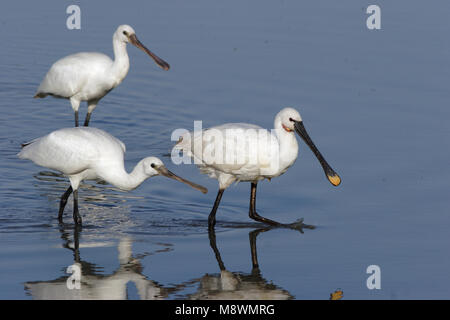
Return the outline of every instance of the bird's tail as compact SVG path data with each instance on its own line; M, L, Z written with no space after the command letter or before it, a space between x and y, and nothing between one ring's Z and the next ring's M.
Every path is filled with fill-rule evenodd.
M35 139L34 139L28 142L22 143L21 145L21 149L25 148L26 146L30 145L38 140L39 138Z
M27 155L29 151L29 148L26 147L30 145L34 142L34 140L29 142L21 144L21 149L19 153L17 153L17 156L21 159L28 159Z
M47 96L47 94L39 92L35 94L33 98L43 98Z

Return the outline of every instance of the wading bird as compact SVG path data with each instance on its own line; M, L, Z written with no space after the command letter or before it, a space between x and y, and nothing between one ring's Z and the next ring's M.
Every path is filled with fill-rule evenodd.
M137 38L134 29L127 25L122 25L118 27L113 36L113 45L115 60L104 54L95 52L83 52L70 55L63 58L55 62L45 76L33 98L43 98L49 95L59 98L69 99L75 114L75 126L78 126L78 112L81 101L87 101L88 108L84 126L88 126L91 114L96 107L100 99L121 83L127 74L129 69L129 58L127 52L126 45L129 42L145 52L164 70L169 70L169 64L157 56L144 46Z
M122 190L128 191L137 188L142 182L151 177L161 175L177 180L203 192L207 194L207 189L180 177L169 171L164 165L161 160L155 157L148 157L141 160L135 167L131 173L127 173L124 167L124 154L126 150L125 146L121 141L104 131L96 128L86 127L79 127L75 128L65 128L54 131L49 134L22 145L22 149L18 154L18 158L31 160L38 165L59 171L68 177L71 185L61 197L58 218L62 223L62 215L69 196L73 191L73 218L76 224L81 224L82 220L78 208L78 190L81 180L101 179L113 185Z
M213 207L209 215L208 222L209 228L213 228L216 220L215 216L224 191L234 182L246 181L251 183L251 189L249 215L254 220L274 226L297 228L302 223L283 224L260 216L256 211L256 191L258 181L276 177L284 173L295 161L298 155L298 146L294 131L303 139L318 159L329 181L335 186L339 185L341 181L339 177L326 161L312 141L305 128L300 114L294 108L284 108L276 116L274 122L275 130L271 132L258 126L244 123L236 123L226 124L195 132L190 132L181 136L173 151L178 152L183 151L187 156L192 157L202 173L218 180L219 184L219 190Z

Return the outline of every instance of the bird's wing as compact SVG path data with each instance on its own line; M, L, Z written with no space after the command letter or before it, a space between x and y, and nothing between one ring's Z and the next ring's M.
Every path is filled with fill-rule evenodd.
M72 96L79 92L87 82L89 77L104 72L110 67L113 62L108 56L101 53L91 52L83 52L67 56L55 62L45 76L38 89L36 95L51 94L60 97L67 98Z
M196 163L202 166L206 166L225 173L244 176L249 175L259 175L260 169L270 165L270 157L267 151L273 145L273 137L270 132L258 126L241 123L233 123L214 127L185 135L176 147L188 152L189 156L193 157Z
M94 128L83 128L67 128L54 131L43 137L36 139L29 143L25 144L18 157L22 159L29 159L38 165L65 173L66 175L77 174L89 168L103 156L103 151L104 145L98 143L98 139L95 130L102 131ZM120 155L123 159L123 154Z

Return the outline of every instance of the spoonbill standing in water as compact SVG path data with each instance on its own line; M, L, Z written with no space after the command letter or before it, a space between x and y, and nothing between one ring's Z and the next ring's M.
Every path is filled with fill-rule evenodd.
M124 166L124 154L126 150L125 146L121 141L104 131L96 128L86 127L78 127L76 128L65 128L54 131L49 134L22 145L22 149L18 154L18 158L31 160L38 165L59 171L68 177L71 185L61 197L58 218L62 223L62 215L69 196L73 191L73 218L76 224L81 224L82 220L78 208L78 189L82 180L102 179L122 190L128 191L137 188L142 182L151 177L161 175L177 180L203 192L208 193L206 188L177 176L166 168L161 160L155 157L148 157L140 160L131 173L126 172Z
M209 215L208 224L210 229L214 227L216 221L215 216L224 191L234 182L246 181L251 182L249 217L257 221L274 226L296 228L300 225L299 222L284 224L260 216L256 211L256 191L258 181L276 177L284 173L295 161L298 155L298 146L294 131L303 139L318 159L328 180L335 186L339 185L341 180L337 173L331 168L312 141L305 128L299 112L292 108L284 108L275 117L274 126L275 130L271 132L258 126L244 123L236 123L226 124L199 131L189 132L181 136L173 151L178 152L182 150L187 156L192 157L202 173L218 180L219 184L219 190L213 207Z
M84 126L88 126L91 114L96 107L100 99L121 83L127 74L129 69L129 58L127 52L126 45L129 42L145 52L164 70L169 70L169 64L157 56L144 46L138 39L133 28L127 25L122 25L118 27L113 36L114 61L108 56L104 54L95 52L83 52L70 55L63 58L55 62L45 76L33 98L43 98L49 95L59 98L69 99L75 114L75 126L78 126L78 112L81 101L87 101L88 108L84 124Z

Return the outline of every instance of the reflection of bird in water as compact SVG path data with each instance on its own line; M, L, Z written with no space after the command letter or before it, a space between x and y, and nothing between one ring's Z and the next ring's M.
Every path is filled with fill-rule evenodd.
M146 278L142 273L142 266L139 260L144 256L133 257L132 252L132 241L128 238L121 239L118 245L118 259L120 264L119 268L109 275L102 275L97 273L98 267L94 264L80 260L79 239L80 227L75 227L73 244L69 239L69 235L65 230L61 229L61 236L64 241L64 247L73 251L74 255L74 265L81 268L80 289L73 288L69 289L67 285L68 277L61 277L52 281L48 281L26 282L25 287L26 291L35 299L56 299L61 300L66 299L70 300L75 299L127 299L128 295L127 285L131 282L135 285L139 298L145 300L156 300L166 298L171 291L171 288L164 288L153 281Z
M252 269L250 274L231 272L226 269L216 244L216 237L214 229L209 228L209 238L211 247L213 250L220 269L220 274L214 275L207 274L199 280L200 284L199 288L197 292L189 296L189 299L210 300L282 300L293 299L293 296L287 291L273 284L262 277L259 267L257 255L256 240L258 235L271 229L269 226L268 228L257 229L250 232L249 236L252 264ZM313 226L304 225L305 228L310 228Z
M231 272L226 269L216 244L216 236L213 228L209 233L209 240L220 269L220 274L206 274L202 277L165 286L143 275L143 269L140 260L151 253L132 255L132 241L128 238L122 238L118 246L118 253L119 267L109 275L104 275L99 272L104 267L81 260L79 240L81 227L76 226L73 230L73 241L71 241L69 232L61 224L60 228L63 247L72 251L74 258L74 264L81 269L80 289L69 289L67 283L70 276L63 276L51 281L32 281L25 283L25 291L35 299L77 300L82 299L130 299L129 285L131 282L135 286L138 298L144 300L155 300L176 298L196 300L221 300L225 299L242 300L285 300L294 298L291 294L263 277L259 268L256 244L257 236L261 233L268 231L271 227L250 231L249 237L251 252L252 269L250 273ZM184 289L194 287L198 282L198 289L192 294L183 293ZM312 226L304 225L305 229L313 228ZM80 246L92 246L92 244L86 243ZM170 250L168 247L157 252Z

